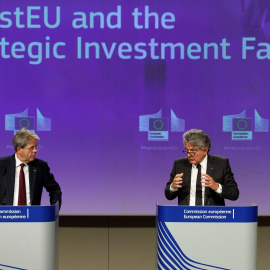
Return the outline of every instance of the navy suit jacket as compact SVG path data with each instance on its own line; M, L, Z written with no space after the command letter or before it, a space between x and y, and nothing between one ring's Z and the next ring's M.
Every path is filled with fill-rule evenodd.
M59 184L55 180L53 174L51 174L48 165L44 160L36 159L28 163L29 169L30 198L31 205L40 205L43 187L46 189L49 194L50 198L50 204L53 205L59 202L59 208L61 205L61 201L62 193ZM0 158L0 205L13 205L14 192L15 178L15 153L14 155Z
M239 196L239 192L237 184L235 181L229 162L228 158L208 154L207 165L207 174L211 176L216 182L222 185L222 193L220 194L209 188L205 188L205 192L204 205L225 206L225 199L233 200L237 200ZM189 205L190 194L191 174L192 165L187 158L182 158L174 161L173 168L170 175L170 179L166 186L165 191L165 195L167 199L172 200L178 197L178 205ZM170 186L176 174L184 173L182 184L182 188L180 188L174 192L170 191Z

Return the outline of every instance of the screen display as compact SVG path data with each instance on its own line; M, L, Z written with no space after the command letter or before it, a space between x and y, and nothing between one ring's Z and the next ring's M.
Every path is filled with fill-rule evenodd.
M203 129L212 140L211 154L228 157L240 191L240 198L235 202L226 201L226 205L248 205L255 202L259 207L259 214L270 214L269 177L267 170L270 159L269 131L270 45L269 1L225 0L145 0L110 1L100 0L31 1L5 0L0 2L0 65L1 97L0 116L1 156L13 155L12 137L22 126L34 131L41 139L37 158L47 161L63 192L62 214L134 214L151 215L156 213L156 203L176 206L177 200L167 202L164 192L175 159L184 157L182 136L184 132L192 128ZM42 204L49 204L48 197L44 191Z

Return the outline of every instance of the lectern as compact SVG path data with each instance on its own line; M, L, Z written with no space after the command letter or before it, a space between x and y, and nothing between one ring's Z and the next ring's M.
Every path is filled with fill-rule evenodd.
M57 270L58 261L57 259L58 243L57 239L58 229L58 221L59 207L58 204L53 206L0 206L0 269L7 270L15 269L22 270Z
M164 270L192 269L197 269L211 270L215 269L232 270L256 270L257 245L257 216L258 210L257 206L238 207L196 206L165 206L157 205L157 269Z

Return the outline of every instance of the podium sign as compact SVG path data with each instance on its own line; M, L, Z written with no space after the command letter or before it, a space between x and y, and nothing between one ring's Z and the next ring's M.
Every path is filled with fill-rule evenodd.
M208 206L163 206L157 205L157 269L163 270L194 269L215 270L213 269L234 270L252 270L256 269L257 243L257 214L258 210L257 206L242 207Z
M53 206L4 206L0 207L0 270L7 270L16 269L21 270L57 270L57 251L58 247L57 243L58 223L58 219L59 205Z

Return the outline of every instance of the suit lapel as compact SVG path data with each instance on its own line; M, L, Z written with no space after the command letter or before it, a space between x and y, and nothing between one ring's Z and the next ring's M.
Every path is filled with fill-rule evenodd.
M185 191L187 195L187 200L186 204L189 205L190 195L191 179L191 170L192 166L189 162L188 160L187 160L184 166L184 184L183 182L185 189Z
M9 205L13 205L14 194L15 178L15 155L12 155L10 161L7 165L7 187L6 204Z
M29 177L30 193L30 200L32 205L33 199L34 191L36 180L36 176L37 168L35 166L29 165Z
M214 162L211 155L208 155L207 164L207 169L206 173L210 176L213 177L214 171Z
M214 172L214 162L211 155L208 154L207 161L207 167L206 174L210 175L209 176L213 178ZM204 198L205 196L204 200L207 205L208 199L207 197L209 192L209 187L206 187L205 190L205 194Z

